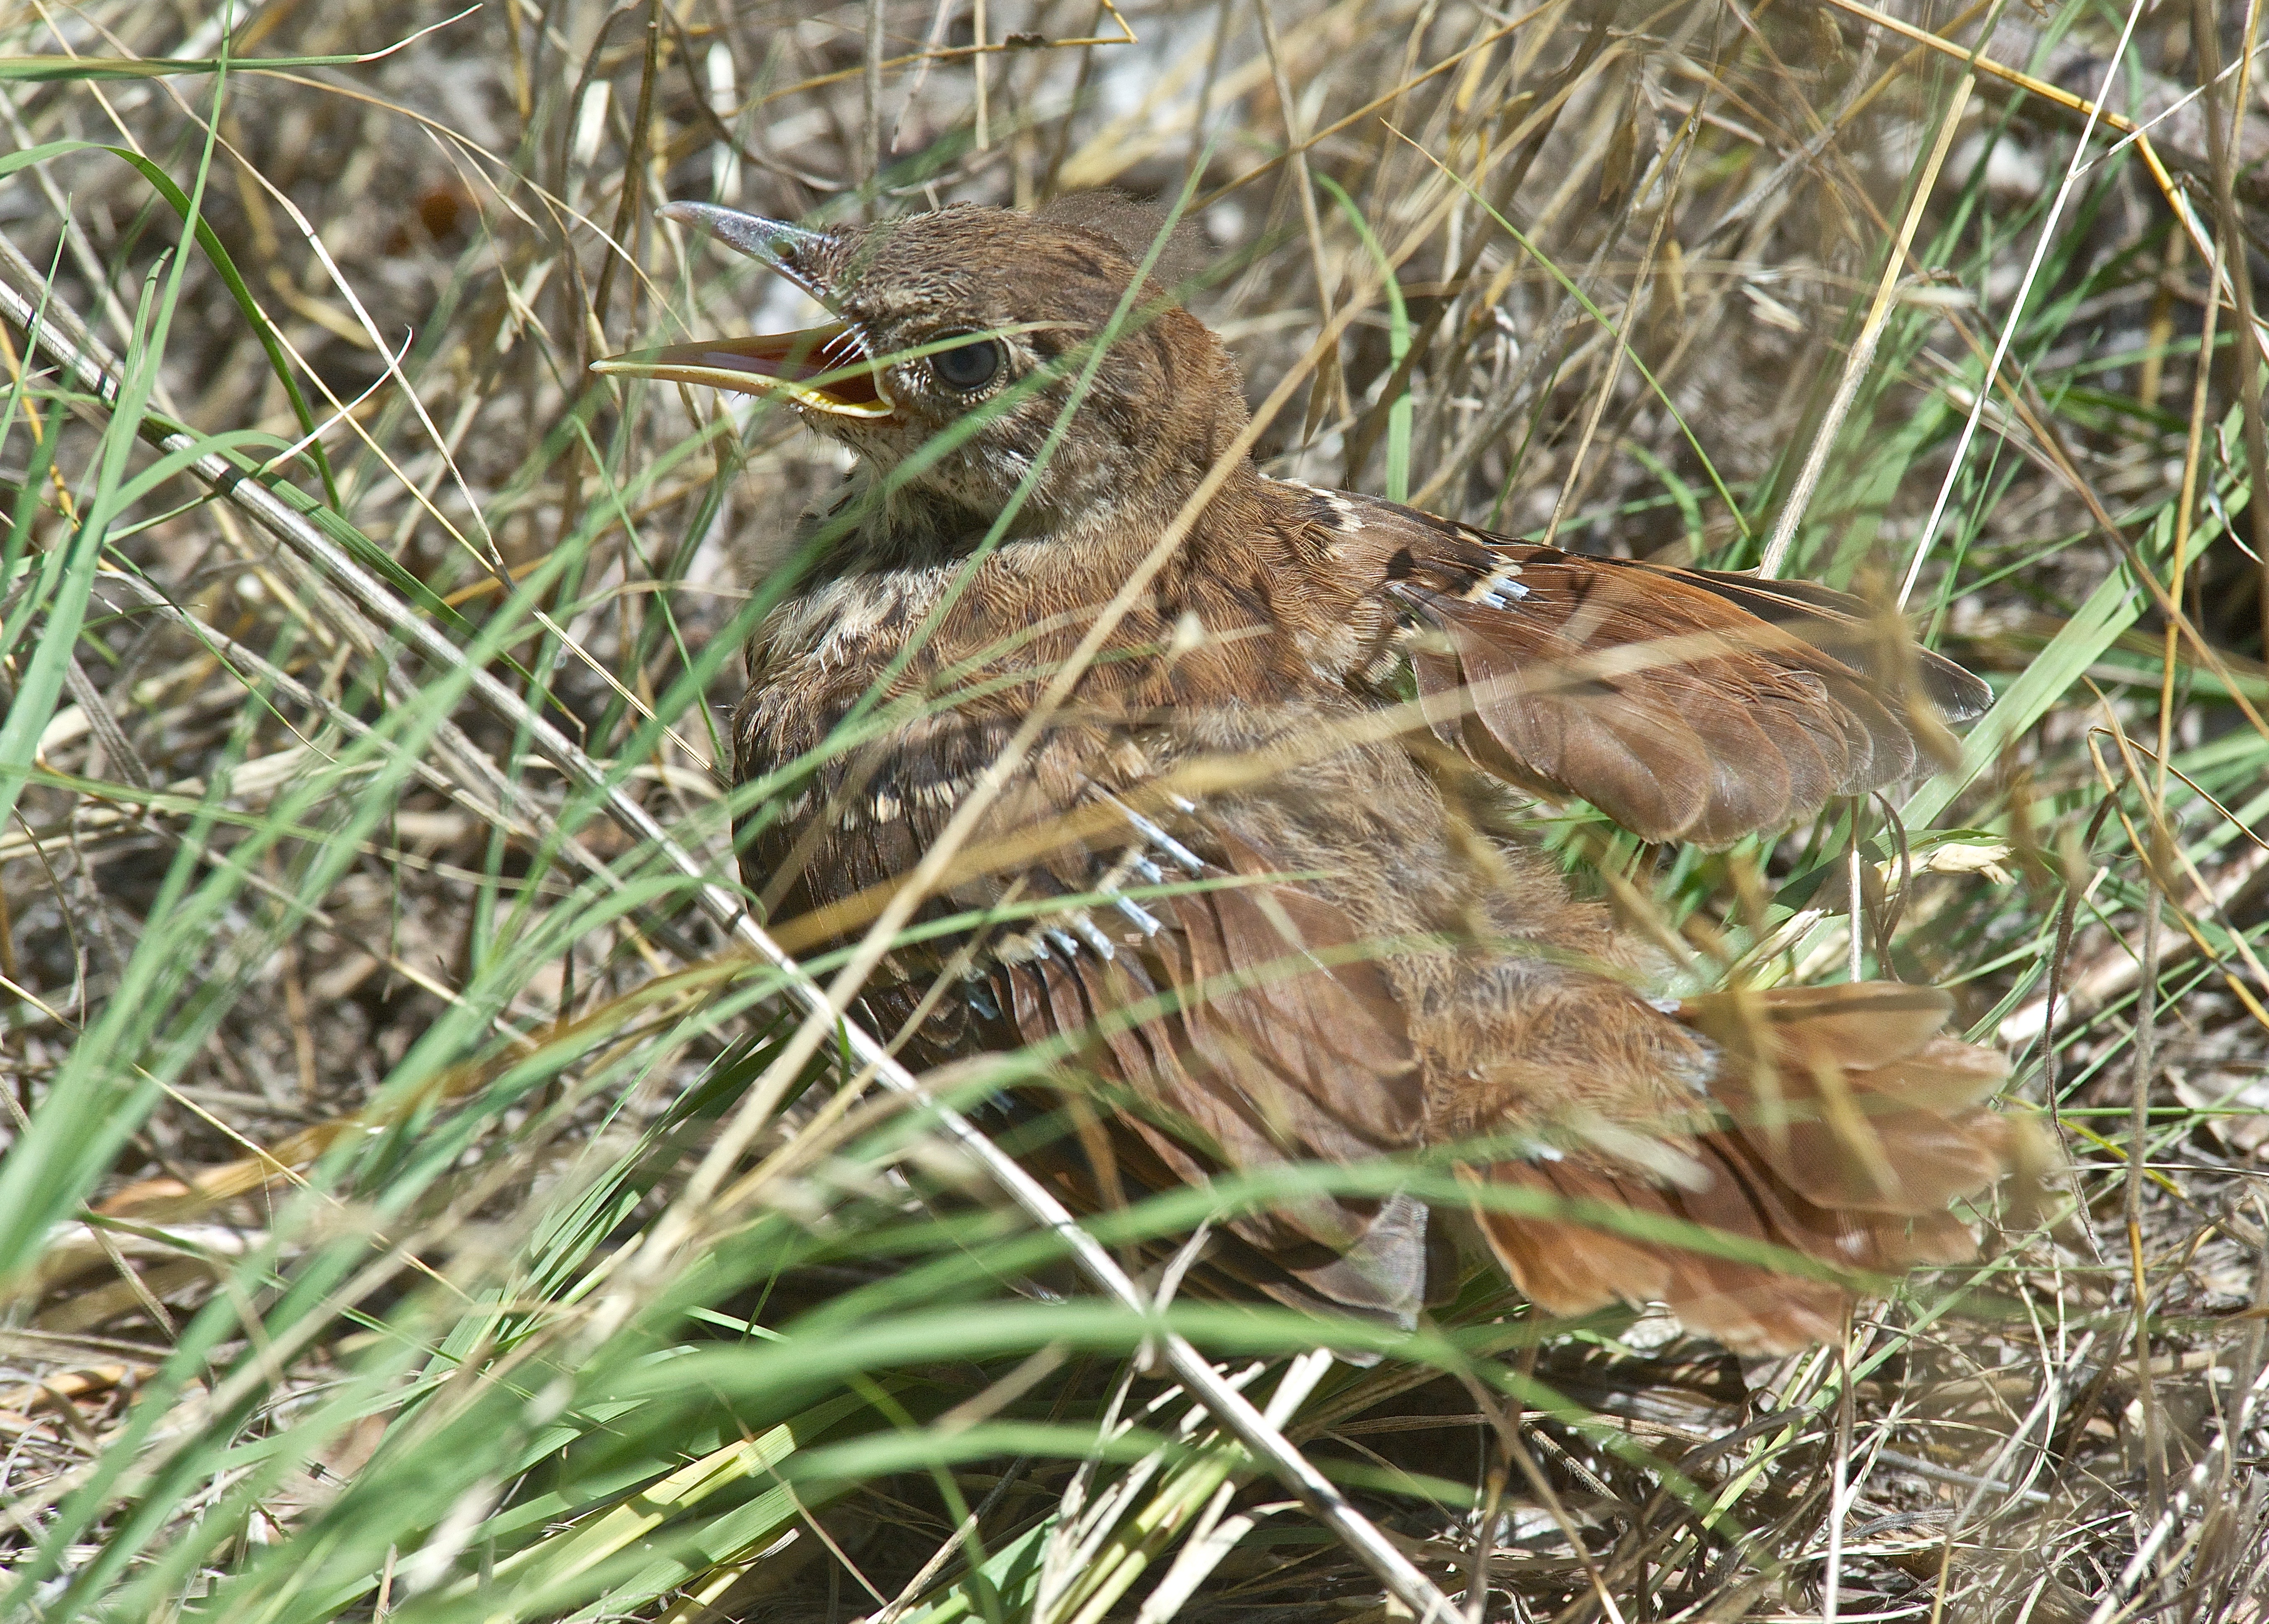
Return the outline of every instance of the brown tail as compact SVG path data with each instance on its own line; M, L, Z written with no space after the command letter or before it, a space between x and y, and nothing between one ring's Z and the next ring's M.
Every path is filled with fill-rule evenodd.
M1487 1180L1706 1226L1728 1236L1763 1241L1840 1269L1883 1274L1973 1257L1974 1239L1948 1204L1991 1187L2018 1157L2020 1125L1980 1107L2007 1074L2002 1056L1942 1034L1952 1001L1940 991L1889 984L1718 994L1681 1004L1676 1017L1715 1043L1720 1059L1709 1089L1723 1124L1692 1140L1701 1177L1674 1186L1597 1158L1500 1163L1485 1170ZM1666 1303L1688 1327L1743 1352L1777 1352L1839 1337L1855 1294L1846 1285L1588 1226L1579 1221L1483 1211L1478 1214L1492 1247L1519 1288L1543 1310L1567 1317L1592 1311L1615 1301Z

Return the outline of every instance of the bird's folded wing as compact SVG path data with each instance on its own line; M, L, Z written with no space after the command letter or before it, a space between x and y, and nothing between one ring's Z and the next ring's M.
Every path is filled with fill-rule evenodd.
M1923 752L1945 753L1944 725L1978 714L1991 693L1968 672L1913 645L1895 620L1873 614L1860 600L1819 587L1581 556L1512 541L1374 498L1317 492L1312 522L1329 532L1341 565L1385 603L1433 730L1485 769L1524 786L1579 795L1644 838L1718 844L1809 817L1832 797L1862 793L1912 773Z
M1003 1018L1018 1041L1065 1046L1129 1107L1154 1155L1181 1178L1261 1170L1290 1161L1356 1162L1415 1142L1424 1111L1423 1089L1402 1012L1383 971L1341 913L1277 873L1263 854L1223 830L1189 831L1190 845L1173 840L1181 864L1142 861L1165 885L1136 885L1138 928L1125 915L1086 899L1024 930L999 933L980 951ZM1277 1210L1301 1237L1332 1245L1352 1233L1334 1200L1295 1201ZM1026 894L1080 889L1060 860L1025 875ZM1127 869L1105 851L1095 857L1098 870Z

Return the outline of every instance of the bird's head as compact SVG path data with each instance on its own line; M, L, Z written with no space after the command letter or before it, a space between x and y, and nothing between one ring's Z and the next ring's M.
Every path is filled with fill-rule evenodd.
M1074 201L1032 214L969 204L867 226L802 227L704 203L670 203L661 211L759 259L802 288L838 319L824 327L774 336L710 339L597 361L594 370L776 395L905 488L989 519L1025 487L1019 530L1097 520L1131 499L1171 504L1194 487L1246 422L1236 365L1212 333L1174 303L1158 270L1129 298L1159 221L1134 204L1107 197ZM1068 429L1050 450L1051 433L1075 398Z

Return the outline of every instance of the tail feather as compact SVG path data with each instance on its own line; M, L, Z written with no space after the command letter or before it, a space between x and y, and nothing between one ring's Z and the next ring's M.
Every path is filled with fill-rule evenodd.
M1974 1238L1949 1205L1987 1190L2020 1158L2017 1126L1980 1105L2007 1074L2002 1057L1941 1034L1952 1002L1936 990L1866 983L1845 987L1719 994L1681 1006L1677 1016L1716 1043L1720 1064L1710 1089L1722 1124L1691 1141L1704 1177L1689 1188L1663 1185L1598 1158L1498 1163L1485 1170L1487 1181L1668 1216L1875 1277L1974 1257ZM1493 1250L1518 1287L1548 1313L1574 1317L1620 1301L1664 1303L1690 1328L1745 1352L1782 1351L1837 1335L1855 1286L1605 1230L1575 1216L1544 1218L1484 1209L1476 1214Z
M1573 1318L1605 1306L1620 1296L1633 1302L1669 1299L1674 1274L1673 1259L1654 1244L1572 1222L1526 1216L1481 1207L1475 1215L1514 1283L1532 1302L1554 1315ZM1563 1162L1497 1163L1486 1170L1489 1182L1548 1193L1564 1200L1592 1199L1637 1211L1670 1214L1663 1192L1643 1183L1618 1178L1605 1169Z
M2004 1058L1940 1034L1952 1001L1941 990L1884 984L1859 984L1832 988L1723 993L1688 1002L1679 1015L1718 1044L1723 1060L1712 1096L1778 1177L1821 1207L1906 1217L1932 1214L1994 1184L2005 1166L2006 1126L1976 1104L2007 1077Z

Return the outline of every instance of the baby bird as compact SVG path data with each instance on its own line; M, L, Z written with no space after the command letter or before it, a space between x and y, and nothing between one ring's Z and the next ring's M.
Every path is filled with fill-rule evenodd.
M1847 596L1816 586L1585 557L1497 536L1382 499L1268 478L1255 467L1238 370L1217 338L1146 270L1157 225L1122 202L1074 199L1032 214L965 204L880 225L806 228L691 203L662 210L765 261L837 318L805 333L692 343L598 362L598 371L775 395L858 457L843 493L802 527L797 578L756 631L734 729L736 779L772 789L740 828L743 878L777 926L806 946L854 938L952 825L961 843L931 875L913 926L865 992L864 1015L923 1063L1031 1045L1051 1061L1077 1144L1050 1170L1091 1207L1222 1176L1438 1152L1466 1181L1472 1220L1514 1285L1550 1315L1661 1302L1692 1330L1759 1353L1834 1337L1866 1281L1972 1254L1971 1233L1949 1205L1992 1187L2012 1159L2012 1121L1984 1107L2007 1074L2001 1057L1946 1035L1947 994L1891 983L1655 997L1656 955L1535 853L1492 831L1515 790L1585 799L1642 839L1722 845L1904 778L1990 692ZM1280 1299L1410 1324L1445 1262L1416 1200L1311 1191L1225 1220L1209 1240L1209 1267Z

